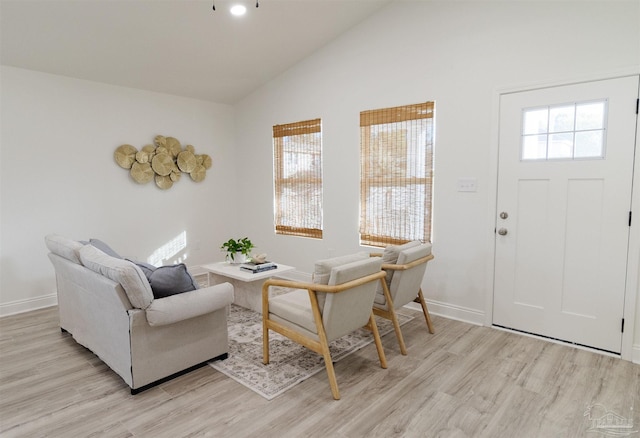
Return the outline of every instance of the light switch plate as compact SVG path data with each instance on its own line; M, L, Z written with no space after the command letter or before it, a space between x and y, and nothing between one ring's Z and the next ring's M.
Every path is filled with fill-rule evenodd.
M458 181L457 186L458 192L477 192L477 179L475 178L466 177L464 178L459 178Z

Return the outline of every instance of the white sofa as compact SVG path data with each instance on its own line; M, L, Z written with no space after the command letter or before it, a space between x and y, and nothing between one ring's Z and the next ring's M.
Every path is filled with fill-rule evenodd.
M233 300L233 285L225 283L156 299L145 274L135 263L109 255L90 244L86 244L57 235L48 235L45 239L49 257L55 269L60 323L61 329L71 334L76 341L93 352L124 380L134 394L203 365L211 360L227 358L228 349L227 309Z

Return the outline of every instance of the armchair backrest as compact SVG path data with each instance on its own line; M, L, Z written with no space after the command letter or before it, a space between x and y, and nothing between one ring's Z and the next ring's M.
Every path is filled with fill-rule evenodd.
M405 305L415 299L420 288L426 269L427 261L405 270L396 270L393 275L389 288L394 305L397 308ZM400 252L396 264L399 265L406 265L425 257L431 253L431 244L421 244L421 245L410 247Z
M369 259L369 255L365 252L350 254L316 261L315 263L312 283L328 285L333 268L345 265L345 264L361 260ZM318 302L321 312L324 306L326 293L317 293Z
M325 297L324 304L321 308L324 326L329 342L368 324L371 315L373 303L379 278L374 277L372 280L337 293L323 293ZM332 268L328 285L335 286L380 273L382 261L378 258L367 258Z

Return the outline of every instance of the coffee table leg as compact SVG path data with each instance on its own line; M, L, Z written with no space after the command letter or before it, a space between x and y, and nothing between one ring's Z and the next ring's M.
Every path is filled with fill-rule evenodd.
M213 284L217 284L225 282L231 283L234 287L234 299L233 303L239 306L250 309L259 313L262 313L262 308L261 289L264 281L258 281L246 282L211 273Z

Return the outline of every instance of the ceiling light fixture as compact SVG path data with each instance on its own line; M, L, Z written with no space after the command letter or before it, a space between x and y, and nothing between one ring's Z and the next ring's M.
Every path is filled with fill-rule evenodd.
M246 12L246 7L245 7L241 5L236 5L231 8L231 12L232 14L237 16L242 15ZM216 12L215 2L215 0L212 4L212 10ZM256 0L256 8L260 7L259 6L259 0ZM233 11L235 10L236 12Z
M246 8L244 5L236 4L237 5L233 5L230 9L231 14L235 16L241 16L245 14L247 9Z

